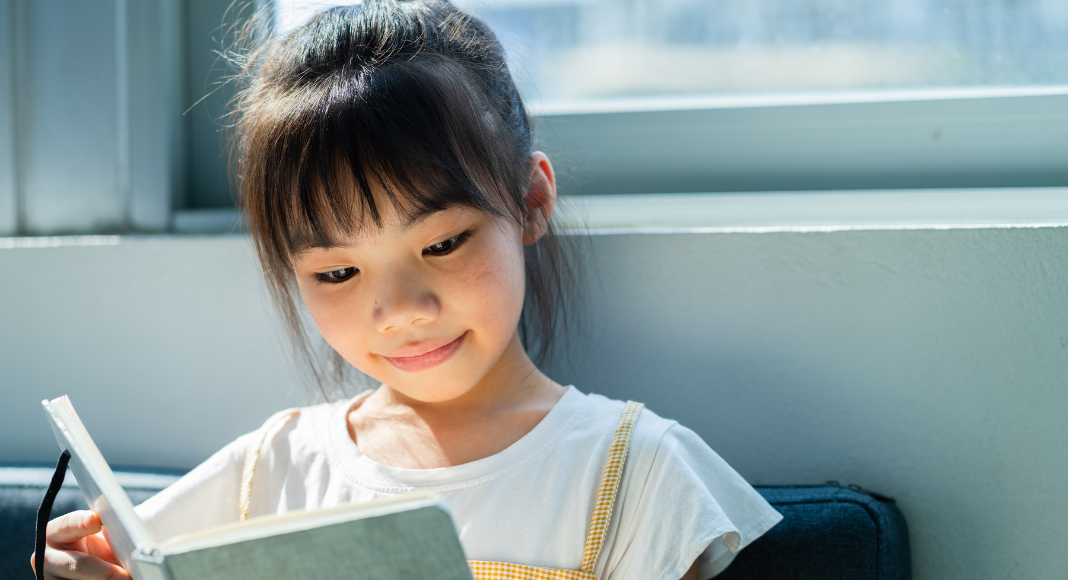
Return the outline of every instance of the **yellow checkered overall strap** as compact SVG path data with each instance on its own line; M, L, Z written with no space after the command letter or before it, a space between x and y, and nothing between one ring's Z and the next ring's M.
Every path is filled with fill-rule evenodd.
M475 580L597 580L596 575L591 572L545 568L509 563L469 560L468 562Z
M595 568L613 512L615 501L635 423L644 405L633 401L628 401L622 414L610 448L601 484L598 493L586 542L581 570L566 570L545 568L498 562L468 561L476 580L596 580Z
M285 425L300 413L300 408L291 408L279 412L271 416L256 433L255 444L247 449L243 466L239 500L239 521L246 521L250 515L251 494L256 468L262 447L271 433L277 433L277 429Z
M635 423L644 405L633 401L628 401L623 412L610 449L601 485L598 492L590 529L587 538L582 566L583 571L592 573L601 550L614 507L615 501Z

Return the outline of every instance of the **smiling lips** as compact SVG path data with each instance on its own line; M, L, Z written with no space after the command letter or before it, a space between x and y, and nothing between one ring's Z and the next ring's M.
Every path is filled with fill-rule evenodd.
M467 332L449 343L419 355L402 357L394 357L384 356L390 363L400 370L408 372L416 372L436 366L446 361L459 347Z

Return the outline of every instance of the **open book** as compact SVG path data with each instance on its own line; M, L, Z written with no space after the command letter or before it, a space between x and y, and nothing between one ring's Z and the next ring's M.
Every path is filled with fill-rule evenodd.
M72 454L69 465L91 509L99 514L108 540L117 558L136 580L284 580L306 578L320 580L471 580L471 575L449 512L432 494L414 494L390 500L319 510L260 517L158 542L135 512L131 501L89 435L66 396L42 403L61 447Z

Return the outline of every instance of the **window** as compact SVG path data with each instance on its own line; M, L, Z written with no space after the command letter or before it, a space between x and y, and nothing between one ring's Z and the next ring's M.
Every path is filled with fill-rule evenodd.
M454 4L485 19L500 37L521 90L539 120L542 146L560 160L563 192L575 194L1049 186L1068 185L1068 4L1062 0L455 0ZM319 9L344 2L274 0L276 24L281 33L298 25Z
M453 0L490 23L503 42L515 76L539 126L540 147L553 155L565 194L725 192L874 189L1068 186L1068 3L1064 0ZM30 0L0 0L0 235L225 230L235 221L221 128L232 89L223 82L229 72L217 56L235 16L232 0L145 0L104 3L91 9L76 3L61 11ZM285 32L334 0L250 0L253 5L271 7L278 30Z
M558 110L561 104L605 99L737 94L930 88L1053 85L1068 85L1068 3L1063 0L457 0L453 3L485 19L500 37L528 102ZM299 0L275 0L278 28L285 32L327 5L347 3Z

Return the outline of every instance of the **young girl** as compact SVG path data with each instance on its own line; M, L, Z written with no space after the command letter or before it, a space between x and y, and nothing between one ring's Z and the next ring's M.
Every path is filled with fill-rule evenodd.
M523 345L549 343L566 306L568 267L550 223L557 191L550 159L533 148L531 125L494 36L485 25L441 0L369 0L361 5L332 9L252 54L245 67L250 80L237 105L240 187L264 273L300 346L310 355L301 331L301 301L323 338L342 360L333 367L311 355L322 382L351 365L383 384L348 400L279 413L258 430L235 440L169 488L137 508L158 540L265 514L364 502L415 491L436 492L448 505L477 578L655 579L709 578L725 567L736 553L775 524L781 517L694 433L645 409L557 384L535 366ZM49 523L46 571L52 578L126 578L102 537L96 515L78 511Z

